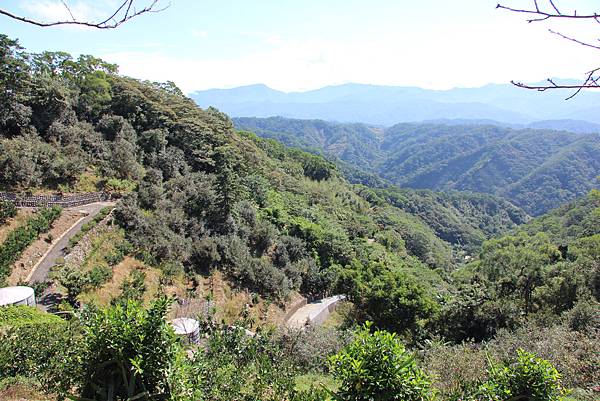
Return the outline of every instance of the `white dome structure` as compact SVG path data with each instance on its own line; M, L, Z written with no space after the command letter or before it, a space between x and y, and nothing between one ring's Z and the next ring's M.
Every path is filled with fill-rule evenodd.
M178 318L170 321L176 335L184 338L188 343L195 344L199 343L200 335L200 326L198 321L194 319L188 318Z
M35 295L33 288L24 286L18 286L14 287L10 287L0 288L0 306L21 305L32 306L36 306Z

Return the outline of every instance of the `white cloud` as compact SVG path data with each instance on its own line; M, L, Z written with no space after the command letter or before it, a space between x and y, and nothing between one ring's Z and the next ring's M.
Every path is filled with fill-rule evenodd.
M207 31L195 29L192 29L191 32L192 37L200 39L207 39L208 37L209 36Z
M229 87L259 83L264 83L274 88L287 91L313 89L327 85L353 82L392 85L411 85L437 89L478 86L492 82L505 83L511 80L536 81L555 76L577 78L600 62L595 53L550 35L544 26L533 26L514 19L510 21L500 19L495 23L477 24L461 27L454 25L441 25L418 36L400 27L392 32L369 36L357 41L305 39L301 40L287 40L279 36L262 36L262 50L230 57L208 58L202 55L168 56L159 52L115 52L103 55L106 60L120 64L122 73L135 77L160 81L173 80L186 92L217 87Z
M87 21L97 19L101 14L99 9L91 7L89 4L81 1L75 2L67 2L68 8L61 1L51 0L26 0L20 6L33 17L37 18L44 22L64 21L68 21L73 19Z

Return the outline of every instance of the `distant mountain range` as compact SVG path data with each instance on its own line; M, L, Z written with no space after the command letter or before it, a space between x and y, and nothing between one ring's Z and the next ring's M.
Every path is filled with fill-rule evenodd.
M236 128L254 132L259 136L275 139L287 145L323 154L333 159L351 181L374 185L389 182L405 187L441 191L468 191L492 194L506 198L532 215L538 215L587 193L596 183L596 178L600 173L600 133L577 133L544 129L516 129L497 125L433 123L422 124L404 123L387 128L357 123L334 123L321 120L304 120L276 118L234 118ZM550 122L536 123L536 126L549 126Z
M442 91L408 87L381 86L358 84L349 84L327 87L313 91L285 93L260 84L229 89L214 89L196 92L189 95L202 107L214 106L234 117L262 117L281 116L291 118L314 119L343 122L360 122L375 125L389 126L403 122L417 122L431 120L476 120L522 127L534 123L536 128L563 129L578 132L600 132L600 92L584 91L569 101L563 100L571 93L562 91L539 92L517 88L509 84L492 84L477 88L460 88Z

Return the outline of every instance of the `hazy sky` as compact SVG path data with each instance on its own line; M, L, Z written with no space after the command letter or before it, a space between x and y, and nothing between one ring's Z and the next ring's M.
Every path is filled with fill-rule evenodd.
M137 78L161 81L173 80L185 91L263 83L284 91L306 90L328 85L352 82L391 85L408 85L439 89L480 86L489 83L504 83L512 80L539 81L548 77L581 78L585 72L600 65L600 51L575 45L548 33L547 28L559 29L566 34L593 40L600 38L600 25L593 22L563 23L527 23L524 16L494 9L498 0L172 0L169 8L161 13L141 16L114 30L103 31L78 28L38 28L0 17L0 32L16 38L30 51L61 50L75 54L92 54L120 65L120 72ZM63 18L66 12L58 0L7 0L0 6L16 13L44 19ZM104 15L118 0L69 0L75 17L94 18ZM559 1L558 5L590 10L594 3L600 12L598 1ZM527 6L532 2L526 0L505 0L506 5Z

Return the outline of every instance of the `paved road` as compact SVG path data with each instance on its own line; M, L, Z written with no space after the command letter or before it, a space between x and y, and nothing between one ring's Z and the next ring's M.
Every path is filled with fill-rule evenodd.
M323 323L329 315L329 314L334 308L336 304L346 297L342 295L338 295L322 299L318 301L309 303L299 309L288 319L287 324L289 327L296 328L303 328L307 323L315 325L319 325Z
M75 225L69 229L63 237L52 245L49 251L39 263L36 268L32 273L28 281L31 284L45 281L47 278L50 270L55 264L56 259L65 256L64 250L67 246L71 238L78 233L83 225L91 220L99 213L101 209L107 206L113 206L115 203L107 202L99 202L68 209L71 210L82 211L83 213L87 213L87 216L81 220Z

